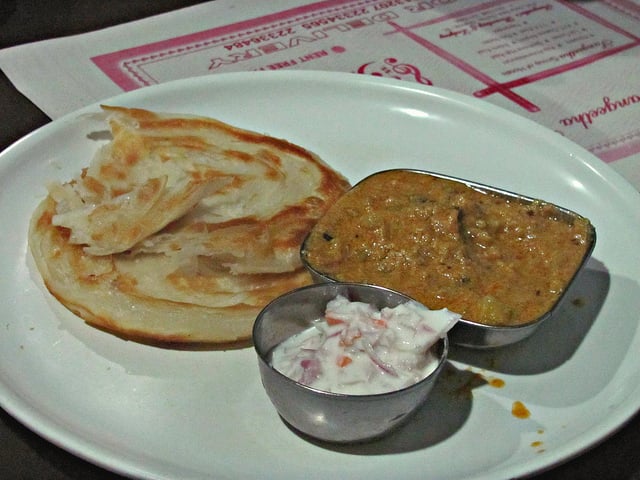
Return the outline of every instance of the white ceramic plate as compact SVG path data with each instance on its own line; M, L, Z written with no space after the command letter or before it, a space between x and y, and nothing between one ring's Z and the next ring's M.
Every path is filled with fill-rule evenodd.
M599 234L593 257L558 315L523 343L493 352L452 351L449 366L425 407L410 425L385 440L364 446L328 447L302 440L280 421L261 387L253 349L223 352L172 351L127 342L88 326L61 307L46 293L28 254L26 233L30 216L50 179L70 180L105 140L105 125L96 105L51 123L8 148L0 157L0 302L3 310L0 339L0 404L23 423L63 448L113 471L138 477L159 478L327 479L450 478L507 478L538 471L581 452L620 426L640 408L640 334L637 329L640 309L640 265L636 255L640 248L640 194L607 166L560 135L482 101L445 91L357 75L307 72L277 72L220 75L172 83L128 93L105 103L213 116L237 125L282 137L313 150L355 182L374 171L391 167L411 167L446 173L552 201L590 217ZM517 400L531 412L528 419L519 419L510 411ZM505 382L501 389L491 385L496 378Z

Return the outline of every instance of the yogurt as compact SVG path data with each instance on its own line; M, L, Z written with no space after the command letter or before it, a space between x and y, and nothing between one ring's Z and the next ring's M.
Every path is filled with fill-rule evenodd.
M324 316L316 320L310 328L285 340L273 350L271 361L274 368L294 380L320 390L336 393L362 395L385 393L409 386L423 379L436 369L439 358L429 349L450 330L461 316L446 309L430 310L416 302L407 302L392 308L377 309L373 306L362 302L353 302L342 296L338 296L327 304Z

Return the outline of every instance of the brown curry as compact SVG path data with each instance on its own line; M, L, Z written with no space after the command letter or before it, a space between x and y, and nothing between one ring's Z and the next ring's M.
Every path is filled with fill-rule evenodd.
M336 280L378 284L406 293L432 309L446 308L461 314L465 319L488 325L517 325L536 320L553 307L585 259L594 238L590 221L578 215L569 214L555 205L541 201L527 201L516 197L471 187L464 183L415 171L392 170L371 176L346 193L313 228L303 248L303 256L314 269Z

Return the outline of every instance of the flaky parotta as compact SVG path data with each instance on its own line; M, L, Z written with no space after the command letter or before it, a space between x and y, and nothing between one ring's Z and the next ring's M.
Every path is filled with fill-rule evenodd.
M50 184L47 196L33 214L29 235L30 249L48 290L65 306L91 324L125 337L151 342L231 344L248 341L254 319L263 306L281 293L311 282L299 261L298 247L311 226L349 186L346 180L312 153L289 142L234 127L209 118L163 114L137 109L103 107L108 114L113 140L99 150L89 166L70 182Z

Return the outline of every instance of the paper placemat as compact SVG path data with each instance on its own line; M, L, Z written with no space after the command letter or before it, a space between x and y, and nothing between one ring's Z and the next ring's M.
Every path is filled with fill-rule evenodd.
M0 67L18 88L52 119L120 92L187 77L232 72L288 69L331 70L388 77L446 88L483 99L535 121L575 141L612 166L640 189L640 2L627 0L581 1L496 0L484 2L472 0L331 0L312 3L289 0L262 2L217 0L155 17L91 33L20 46L0 51Z

